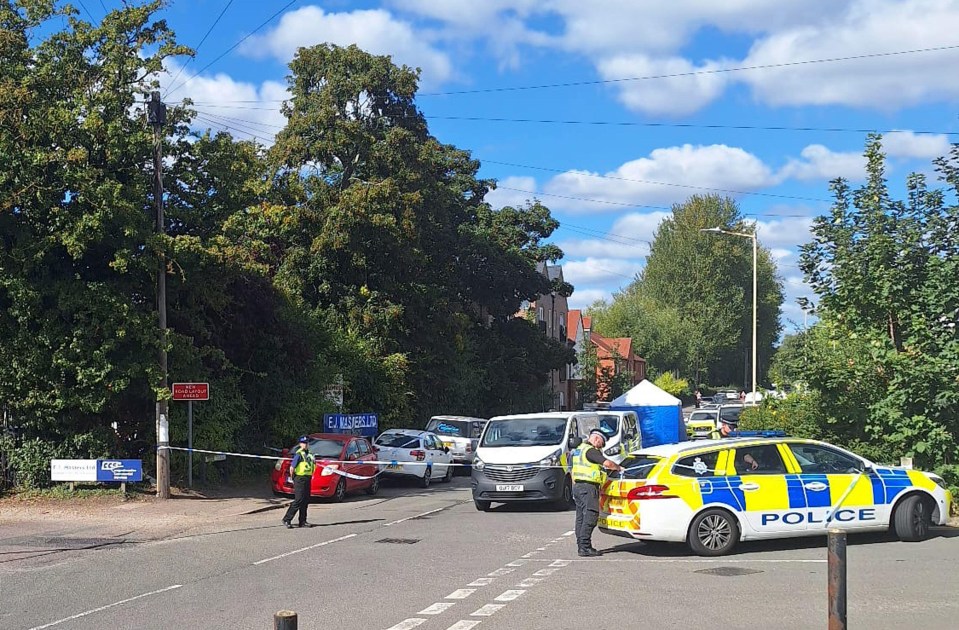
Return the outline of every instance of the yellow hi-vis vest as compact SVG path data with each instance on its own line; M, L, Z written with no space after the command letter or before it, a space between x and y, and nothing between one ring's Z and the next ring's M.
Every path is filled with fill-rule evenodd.
M295 454L300 454L300 459L295 468L293 474L299 476L312 476L315 469L315 458L311 452L298 449Z
M589 444L584 444L573 451L572 466L571 476L574 482L585 482L601 484L605 477L602 467L589 461L586 457L589 450L595 448Z

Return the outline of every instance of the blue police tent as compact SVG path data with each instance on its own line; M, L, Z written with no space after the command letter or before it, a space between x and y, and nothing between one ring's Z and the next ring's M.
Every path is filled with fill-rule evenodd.
M613 410L635 411L637 415L642 438L642 446L645 447L677 442L686 440L687 436L683 420L681 400L671 395L647 380L643 380L634 387L611 402L608 409Z

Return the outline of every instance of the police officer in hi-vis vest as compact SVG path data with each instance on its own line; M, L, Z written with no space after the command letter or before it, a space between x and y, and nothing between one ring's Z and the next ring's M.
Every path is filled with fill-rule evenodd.
M616 471L621 471L622 467L604 456L602 450L606 442L606 436L600 429L594 429L590 433L586 441L572 452L572 462L573 496L576 507L575 533L578 547L578 555L582 557L593 557L601 555L599 551L592 547L591 540L592 533L598 523L600 489L605 477L604 469Z
M294 453L290 466L292 472L294 488L294 499L283 518L283 522L287 528L293 528L292 521L294 515L299 511L298 527L313 527L307 521L307 512L311 497L311 483L315 467L315 456L309 452L309 439L306 435L299 439L298 446Z

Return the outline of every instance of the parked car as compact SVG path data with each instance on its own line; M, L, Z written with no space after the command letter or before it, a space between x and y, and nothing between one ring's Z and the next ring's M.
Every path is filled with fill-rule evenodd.
M426 431L431 432L439 436L443 444L449 448L454 463L461 464L472 464L478 442L487 421L486 419L461 416L441 415L432 417L425 428Z
M348 493L363 490L370 495L375 495L379 489L379 480L376 450L365 437L342 434L317 433L309 435L310 440L309 449L316 459L316 465L311 484L311 496L332 498L336 501L342 501ZM289 459L281 459L276 464L271 474L273 490L276 495L293 495L293 485ZM281 457L291 457L293 452L298 447L294 446L281 452ZM336 470L365 478L357 479L338 474Z
M374 443L381 462L391 462L384 466L383 473L390 476L410 476L418 478L421 486L426 489L435 477L446 483L452 480L454 469L450 449L443 444L439 436L431 432L408 429L390 429L377 437Z

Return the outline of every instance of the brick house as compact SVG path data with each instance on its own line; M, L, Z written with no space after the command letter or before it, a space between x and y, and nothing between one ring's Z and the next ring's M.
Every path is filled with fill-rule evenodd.
M647 372L646 361L635 352L632 339L627 337L619 338L606 338L591 330L591 317L583 316L580 310L571 310L569 314L567 327L569 338L578 356L588 343L595 349L598 364L596 369L598 377L604 368L610 370L614 375L626 372L632 374L630 386L637 384L646 378ZM582 405L578 393L578 386L582 379L581 366L571 366L569 388L573 393L568 397L576 405L571 409L579 409ZM606 401L610 399L609 391L597 391L597 400Z

